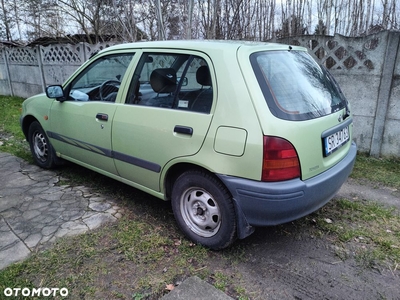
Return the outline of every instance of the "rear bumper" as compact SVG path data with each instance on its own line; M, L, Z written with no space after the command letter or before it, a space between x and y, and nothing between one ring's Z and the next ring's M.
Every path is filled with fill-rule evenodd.
M222 175L218 175L230 191L233 196L238 211L241 212L237 215L246 219L238 221L254 226L265 226L281 224L295 220L311 213L326 204L336 193L347 179L353 168L356 156L357 148L355 143L353 142L346 157L333 167L321 174L304 181L297 179L281 182L274 182L274 183L254 181L246 179Z

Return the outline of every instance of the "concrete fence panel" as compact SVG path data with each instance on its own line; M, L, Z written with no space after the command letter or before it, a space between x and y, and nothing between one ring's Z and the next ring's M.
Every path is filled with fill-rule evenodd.
M392 78L390 92L390 98L388 104L386 119L385 129L384 131L382 145L380 153L382 155L391 155L395 156L400 157L400 64L399 45L397 45L397 49L395 48L389 50L394 51L397 55L395 62L393 76Z
M399 111L400 91L399 42L400 32L383 31L379 33L362 37L351 38L338 35L332 36L301 36L275 40L275 42L305 46L317 62L326 66L335 77L351 105L354 118L354 137L360 151L369 153L373 156L395 156L400 157L400 116Z
M354 137L360 151L369 153L374 156L393 156L400 157L400 57L399 52L400 32L383 31L376 34L354 38L337 35L333 36L302 36L285 38L271 41L287 44L305 46L317 62L326 66L335 77L351 105L354 118ZM4 48L0 50L0 94L27 97L42 92L47 85L63 83L74 71L94 53L109 46L108 44L91 45L84 43L74 45L52 45L45 47L40 46L33 48Z

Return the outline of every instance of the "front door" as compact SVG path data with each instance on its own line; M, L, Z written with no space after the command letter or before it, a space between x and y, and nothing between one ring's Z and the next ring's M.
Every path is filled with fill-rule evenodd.
M50 129L47 133L53 145L65 158L96 170L116 174L116 170L112 155L111 135L112 131L112 122L118 103L121 96L120 88L124 83L124 76L134 54L118 54L101 57L95 60L78 75L65 89L69 93L66 102L54 101L49 115Z
M116 173L115 167L111 155L111 135L112 123L111 121L116 109L116 104L112 103L90 102L84 102L66 101L62 103L55 101L52 106L51 112L49 118L51 122L51 132L47 133L55 148L66 158L89 167L95 167L114 174Z

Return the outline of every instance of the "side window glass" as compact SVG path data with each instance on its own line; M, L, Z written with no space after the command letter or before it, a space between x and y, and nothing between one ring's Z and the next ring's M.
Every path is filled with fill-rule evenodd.
M99 58L91 64L71 83L68 99L76 101L104 101L113 102L115 101L123 78L134 54L120 54L116 55L111 55Z
M186 72L182 71L183 80L181 89L178 95L177 108L204 113L209 113L211 109L213 98L213 93L211 76L209 67L204 59L197 57L193 57L193 60L190 62Z
M139 63L131 84L126 103L157 107L169 108L200 112L205 113L209 113L211 109L213 97L212 83L209 68L205 60L197 56L181 54L149 53L145 53Z

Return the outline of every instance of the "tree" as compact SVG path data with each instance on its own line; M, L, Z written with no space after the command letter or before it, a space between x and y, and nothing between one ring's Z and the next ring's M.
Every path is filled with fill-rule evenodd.
M105 25L102 31L102 34L115 35L118 39L132 42L146 38L146 34L141 30L137 27L137 23L141 21L142 15L138 12L139 4L144 1L131 0L110 0L106 2L103 8L103 12L102 21ZM108 15L108 18L104 17Z
M284 21L281 29L277 31L277 37L280 38L292 36L302 35L306 33L307 29L304 24L303 20L298 17L294 15L292 15L292 16Z
M5 3L5 0L1 0L1 9L2 9L1 13L1 17L4 28L3 34L4 34L7 41L11 41L12 39L10 28L10 23L9 12L8 8Z
M399 29L398 21L400 17L399 0L279 0L207 0L39 0L0 0L0 33L5 40L26 39L33 39L44 36L65 36L69 34L83 33L92 44L102 40L102 36L111 35L126 41L134 41L144 38L151 40L192 38L219 39L266 40L273 38L276 34L280 36L292 36L315 31L327 35L337 33L350 36L365 35L372 28Z
M79 30L80 30L87 36L87 40L91 43L97 43L101 40L101 36L103 32L104 28L106 28L106 23L102 18L104 11L105 5L107 4L107 0L58 0L59 5L59 9L78 25Z
M314 34L319 35L326 35L326 27L323 21L321 20L319 20L319 21L315 28Z

